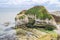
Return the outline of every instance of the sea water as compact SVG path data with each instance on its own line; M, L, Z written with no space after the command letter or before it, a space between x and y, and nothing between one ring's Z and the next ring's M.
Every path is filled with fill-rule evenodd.
M16 24L11 24L13 23L9 24L10 25L6 26L2 24L0 24L0 40L17 40L16 37L16 33L14 29L11 28L16 26L14 25Z

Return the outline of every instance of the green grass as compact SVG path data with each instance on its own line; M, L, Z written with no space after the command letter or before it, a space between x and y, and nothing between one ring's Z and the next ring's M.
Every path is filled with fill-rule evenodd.
M51 19L52 17L49 13L44 6L36 6L31 8L26 11L26 14L35 15L37 16L35 17L42 19L47 19L45 18Z

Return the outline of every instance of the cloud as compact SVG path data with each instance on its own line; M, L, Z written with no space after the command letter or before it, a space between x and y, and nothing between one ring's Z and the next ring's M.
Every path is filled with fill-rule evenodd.
M60 4L59 0L0 0L0 5L4 4L7 5L7 4L10 5L27 5L38 4L40 5L45 3L48 2L50 2L47 4L52 5L50 4L55 4L60 5Z
M54 4L58 6L60 5L60 1L58 0L49 0L48 3L49 1L49 5Z
M47 8L51 8L51 9L55 8L60 7L60 1L58 0L0 0L0 7L22 7L29 6L42 5L46 6Z
M3 3L1 0L0 4L4 4L15 5L19 5L20 3L20 5L25 3L26 4L30 4L28 5L36 3L38 4L41 4L49 0L44 1L46 0L41 0L43 1L39 0L8 0L10 1L6 0L5 1L3 0Z
M60 1L58 0L49 0L45 3L47 4L43 3L45 4L47 9L50 11L58 11L59 10L60 12Z

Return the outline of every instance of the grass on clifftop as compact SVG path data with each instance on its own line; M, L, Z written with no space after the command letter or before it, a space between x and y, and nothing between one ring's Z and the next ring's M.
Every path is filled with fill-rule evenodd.
M49 13L44 6L37 6L33 7L27 10L26 13L27 14L36 15L36 17L42 19L47 19L45 18L51 19L52 17Z

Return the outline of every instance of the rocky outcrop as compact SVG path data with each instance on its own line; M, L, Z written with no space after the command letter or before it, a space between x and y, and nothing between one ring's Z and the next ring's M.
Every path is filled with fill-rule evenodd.
M52 39L57 37L57 34L54 31L53 34L50 33L50 31L53 31L54 29L56 29L56 26L55 25L56 25L56 23L55 20L53 16L49 14L49 12L45 8L44 6L36 6L31 8L27 10L24 10L18 14L17 14L17 16L15 17L15 21L16 21L16 28L15 27L18 37L19 40L47 40L48 39L48 40L52 40ZM55 34L55 35L54 34ZM52 36L51 35L52 35ZM54 36L53 35L54 35ZM55 36L55 37L54 37Z
M51 15L49 13L45 8L44 6L37 6L30 8L31 9L21 11L18 15L17 13L16 19L15 17L16 23L17 25L26 24L28 24L38 26L39 25L43 26L44 24L44 26L49 24L52 25L56 25L56 23L54 17Z
M53 14L52 15L60 16L60 11L54 11L49 13Z
M40 31L36 29L29 29L29 28L26 30L19 28L21 29L17 29L18 36L17 36L19 40L49 40L53 39L53 37L51 37L51 35L45 32ZM49 39L47 39L47 38L48 38Z
M51 14L54 18L57 24L60 24L60 16L58 16Z
M55 30L58 35L59 35L58 39L60 39L60 11L53 11L55 12L51 12L51 14L54 18L56 22L57 26L56 24L57 27L57 30Z
M25 11L27 10L24 10L18 14L17 15L15 18L16 24L19 25L28 23L28 18L25 14Z

